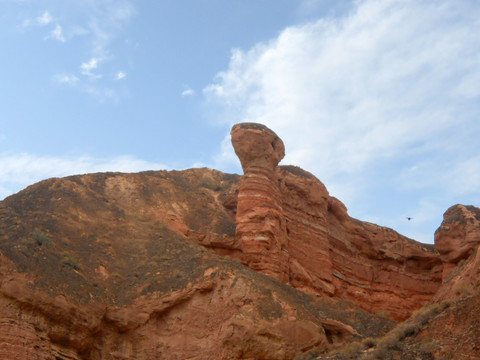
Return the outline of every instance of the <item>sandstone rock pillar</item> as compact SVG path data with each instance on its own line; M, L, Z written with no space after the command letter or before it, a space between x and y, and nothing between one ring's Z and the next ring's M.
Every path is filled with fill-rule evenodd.
M250 268L273 277L282 282L289 282L289 272L288 257L286 253L287 237L286 223L281 204L281 198L276 169L278 164L285 154L283 141L271 130L263 125L255 123L240 123L232 127L231 134L232 144L240 160L244 173L239 189L236 222L236 237L240 249L244 256L244 260Z

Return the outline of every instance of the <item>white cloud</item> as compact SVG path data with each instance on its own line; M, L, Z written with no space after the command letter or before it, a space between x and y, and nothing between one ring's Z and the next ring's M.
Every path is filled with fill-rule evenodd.
M79 79L74 75L62 74L58 74L54 76L54 80L60 84L73 85L77 84Z
M106 2L100 5L96 4L95 9L95 15L91 16L88 21L88 26L89 30L92 35L92 53L97 57L105 58L109 56L109 47L111 43L116 37L123 26L125 26L136 13L135 7L129 1L121 0L122 1Z
M94 57L89 60L90 61L84 62L80 65L80 70L81 74L88 77L89 79L94 80L101 78L103 76L100 74L94 74L93 71L97 69L99 65L102 61L102 59L96 58Z
M90 75L92 70L97 68L98 66L99 60L96 58L92 58L87 62L82 63L80 67L81 69L82 74L86 75Z
M195 90L189 87L187 87L183 92L182 90L181 96L185 97L186 96L192 96L196 94Z
M119 71L115 77L116 80L121 80L126 78L127 74L125 72L121 71Z
M451 194L452 179L444 175L461 163L468 164L463 171L474 175L477 170L473 159L478 153L478 137L480 133L480 93L475 79L480 79L480 3L472 1L460 2L449 0L430 1L424 0L365 0L356 2L351 12L340 18L325 18L311 23L287 28L273 41L258 44L247 51L233 50L228 69L218 74L214 82L203 90L209 105L216 108L221 122L230 124L243 121L261 122L273 129L285 142L287 156L283 162L299 165L316 174L338 198L350 197L347 207L355 209L359 204L362 191L381 179L391 184L391 191L397 191L396 179L407 174L407 170L417 166L416 175L425 181L422 186L428 186L440 178L445 179L441 186L445 194ZM233 149L225 147L218 159L232 159ZM479 191L469 183L461 185L470 191ZM446 169L445 159L452 167Z
M27 29L32 25L36 25L42 27L49 25L54 25L54 19L52 15L51 15L49 11L44 11L42 14L33 20L28 18L23 21L22 26L23 29ZM44 37L45 40L49 39L53 39L62 42L67 42L61 25L55 22L55 25L48 35Z
M40 156L24 153L23 154L5 155L0 155L0 199L20 190L29 185L44 179L52 177L60 177L77 174L111 171L130 172L136 172L146 170L152 170L165 169L166 165L147 161L130 156L121 156L112 158L100 159L87 156L71 157L58 157Z
M119 36L124 32L125 28L137 12L132 0L101 1L91 0L87 1L75 1L66 8L60 4L52 3L49 9L37 16L31 16L26 18L18 29L23 32L35 28L42 33L44 40L55 40L63 43L70 42L78 49L83 49L79 59L75 60L77 53L73 54L67 58L80 64L79 69L72 71L71 65L68 61L61 66L73 75L51 75L56 82L71 85L75 84L75 90L95 97L101 101L108 99L116 101L121 97L122 91L117 88L107 88L107 84L99 79L107 79L103 74L108 73L112 74L109 79L122 80L128 75L124 71L114 72L118 65L118 54L113 53L115 42L128 47L132 46L124 39L119 40ZM53 15L57 13L61 14L61 22ZM81 59L89 59L82 63Z
M61 42L65 42L66 41L65 37L63 33L62 27L58 24L56 24L55 28L51 31L50 36L52 38L56 40Z
M53 19L49 12L47 11L46 10L43 14L36 18L37 24L42 25L42 26L50 24L53 20Z

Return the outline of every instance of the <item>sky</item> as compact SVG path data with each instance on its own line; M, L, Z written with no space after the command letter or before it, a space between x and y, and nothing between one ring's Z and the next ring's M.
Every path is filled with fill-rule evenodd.
M0 161L0 200L45 178L104 171L134 172L148 170L208 167L231 173L243 173L231 146L229 133L233 124L246 121L263 123L276 132L285 142L286 156L281 164L298 165L318 177L332 194L346 204L350 216L391 228L415 240L431 243L447 208L458 203L480 207L480 4L479 0L178 0L0 0Z

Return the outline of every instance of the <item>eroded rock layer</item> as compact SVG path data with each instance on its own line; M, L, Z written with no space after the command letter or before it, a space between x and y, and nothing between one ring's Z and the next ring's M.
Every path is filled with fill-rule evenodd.
M278 163L284 156L284 146L282 140L272 131L260 124L244 123L233 127L231 134L232 144L241 162L244 173L239 189L236 220L236 236L239 248L244 255L243 259L249 267L273 277L283 282L288 282L289 276L288 258L285 251L287 244L287 234L286 223L282 205L282 198L278 182L279 181L276 170Z
M284 155L283 143L273 131L260 124L246 123L235 125L232 129L232 143L244 169L238 196L237 227L237 241L243 256L243 261L254 269L276 278L306 292L326 296L335 296L350 300L371 312L380 312L397 319L404 319L430 299L441 284L443 264L433 246L425 245L404 237L390 229L353 219L348 216L346 207L337 199L331 197L323 184L311 174L295 166L276 166Z
M361 360L382 359L402 359L443 360L448 359L463 360L480 359L480 313L478 309L480 301L480 254L479 250L480 240L480 209L470 205L454 205L445 212L443 222L436 232L435 245L439 250L441 259L445 262L447 270L442 285L433 298L406 321L398 324L384 336L366 341L358 341L341 349L317 356L301 356L300 359L334 360L357 359Z
M459 262L463 261L469 257L480 244L480 209L473 206L455 205L447 210L444 215L444 219L441 225L435 233L435 248L440 253L440 257L444 264L443 277L444 281L453 269L457 266Z
M434 336L440 356L455 354L465 359L478 357L479 320L477 314L480 280L480 257L479 252L480 210L472 206L457 205L448 210L436 235L436 249L404 237L390 229L351 218L343 204L329 194L324 185L311 174L295 166L277 166L284 155L284 144L274 132L260 124L239 124L232 129L232 140L244 170L244 176L224 174L216 170L154 171L135 174L103 173L47 180L34 185L0 202L0 360L76 360L225 359L323 359L323 354L352 342L384 334L396 324L392 319L404 319L428 300L449 306L408 335L409 339L418 333L419 342L412 341L416 355L424 351L423 338ZM345 359L340 357L325 355L325 359Z
M364 311L354 304L342 300L311 296L248 268L235 259L243 256L235 239L235 212L239 177L207 169L148 172L136 174L105 173L46 180L0 202L0 360L65 360L246 359L291 359L314 348L324 352L355 337L375 336L390 329L394 321Z

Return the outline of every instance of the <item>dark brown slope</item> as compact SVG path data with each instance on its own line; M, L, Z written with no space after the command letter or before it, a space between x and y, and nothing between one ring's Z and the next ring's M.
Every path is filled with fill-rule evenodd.
M237 256L233 245L235 200L239 177L205 169L177 172L148 172L136 174L105 173L46 180L4 200L0 205L0 354L1 360L44 359L239 359L244 358L291 359L314 348L320 352L343 343L353 337L373 336L388 330L393 323L384 318L366 313L354 305L340 300L310 296L255 272L228 257L223 257L205 249L213 247L219 252Z
M235 227L234 219L221 202L238 177L207 170L191 170L184 172L149 172L138 174L105 173L46 180L4 200L2 204L0 230L2 237L0 248L5 255L14 262L20 271L36 275L38 284L60 289L81 302L95 300L122 305L130 302L149 286L154 286L151 290L171 288L170 280L165 279L165 270L175 268L177 272L195 275L202 271L201 263L196 263L201 249L185 241L185 237L197 238L199 234L208 234L212 238L225 238L233 236ZM168 275L175 279L176 275L169 271ZM159 265L163 267L159 277ZM172 281L180 287L179 281Z

